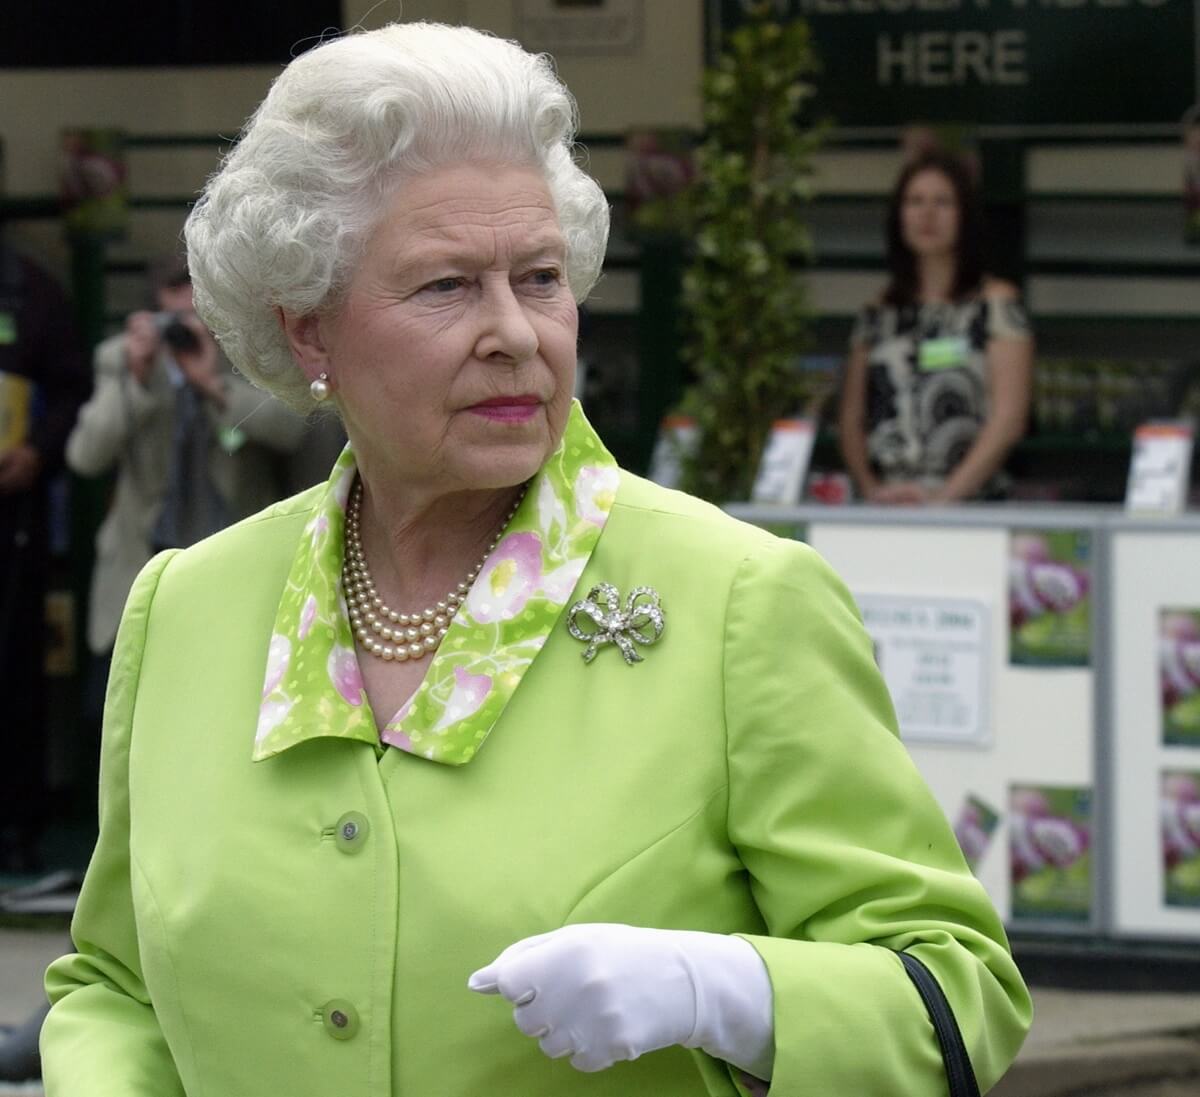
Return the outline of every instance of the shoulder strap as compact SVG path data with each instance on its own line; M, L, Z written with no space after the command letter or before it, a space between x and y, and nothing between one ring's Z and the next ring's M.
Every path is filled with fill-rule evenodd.
M951 1007L936 979L924 964L909 953L901 951L897 954L918 991L929 1013L941 1049L949 1085L949 1097L980 1097L980 1093L962 1037Z

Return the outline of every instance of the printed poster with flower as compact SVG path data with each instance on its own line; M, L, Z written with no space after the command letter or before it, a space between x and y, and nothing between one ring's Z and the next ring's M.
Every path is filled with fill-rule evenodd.
M1200 608L1168 608L1159 611L1159 665L1162 741L1164 745L1200 747Z
M973 872L977 871L989 848L1000 819L998 812L979 797L968 795L954 825L954 832L968 865Z
M1162 849L1164 873L1164 903L1169 906L1200 908L1200 771L1163 771L1160 802L1162 831Z
M1009 839L1013 918L1081 922L1091 921L1093 886L1091 849L1092 841L1092 793L1090 788L1012 786L1010 790L1009 819Z
M1090 662L1091 626L1092 537L1088 531L1012 531L1009 559L1010 663L1017 665L1063 667L1088 666Z

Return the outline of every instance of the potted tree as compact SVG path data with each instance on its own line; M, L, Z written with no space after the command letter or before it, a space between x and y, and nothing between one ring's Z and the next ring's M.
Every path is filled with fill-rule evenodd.
M817 68L807 24L802 19L783 24L759 17L732 32L720 57L703 78L705 136L696 153L697 176L683 198L684 215L691 239L690 260L683 277L681 300L685 333L682 358L693 379L683 397L681 412L695 421L699 437L692 451L683 455L683 488L716 502L747 499L772 422L799 410L807 391L796 359L808 341L813 315L794 267L811 254L811 239L802 213L812 192L813 156L823 137L824 126L805 123L802 111L814 92L808 80Z

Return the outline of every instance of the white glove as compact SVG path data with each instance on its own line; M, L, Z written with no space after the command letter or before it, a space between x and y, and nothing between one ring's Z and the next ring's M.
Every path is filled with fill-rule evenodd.
M516 942L469 978L468 988L483 994L500 994L515 1005L514 1019L520 1032L538 1039L543 1052L551 1058L570 1056L572 1065L584 1072L600 1071L621 1060L632 1060L647 1052L677 1044L702 1050L763 1080L770 1080L774 1059L773 994L766 968L755 949L741 938L712 933L653 929L606 923L572 925Z

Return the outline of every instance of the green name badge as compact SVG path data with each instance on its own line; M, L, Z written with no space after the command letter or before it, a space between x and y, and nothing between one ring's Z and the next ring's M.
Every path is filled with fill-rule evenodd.
M918 357L919 368L923 371L933 371L965 367L969 360L970 346L966 337L954 336L923 340L919 346Z
M219 442L226 453L231 455L237 452L247 440L247 434L237 426L222 428L219 433Z
M16 318L12 313L0 311L0 345L11 345L15 343L17 338L17 331Z

